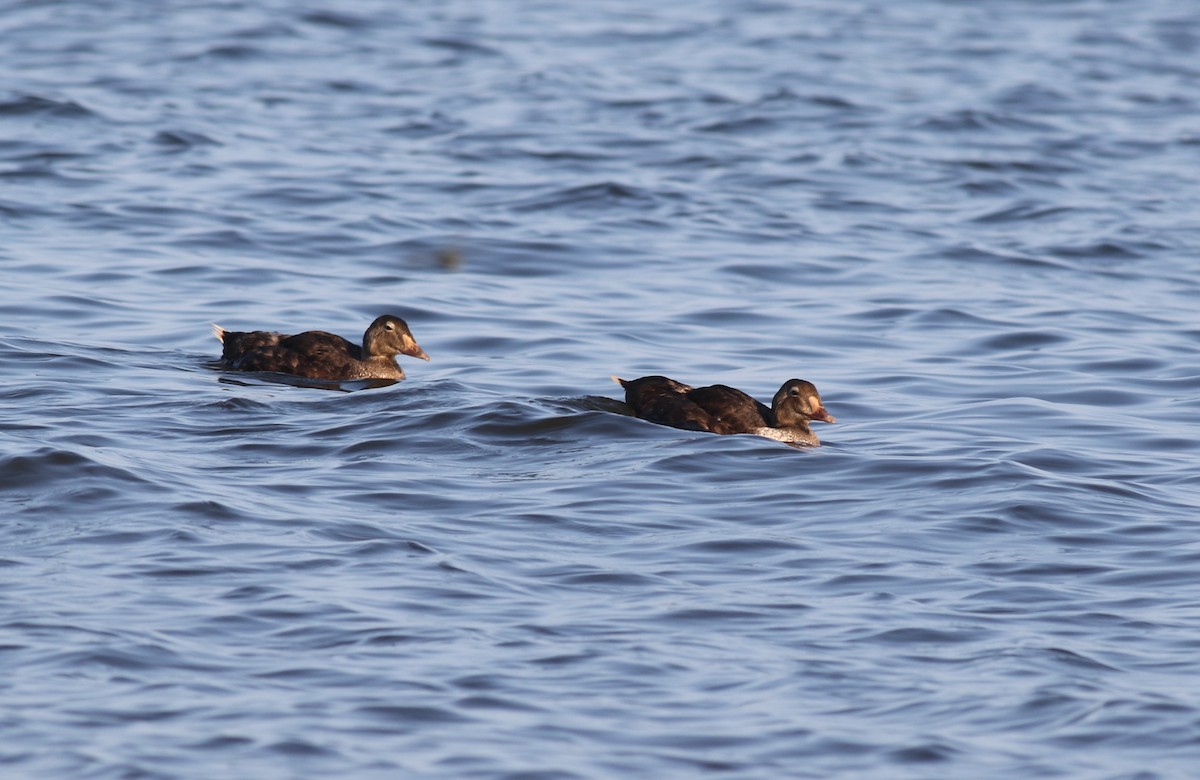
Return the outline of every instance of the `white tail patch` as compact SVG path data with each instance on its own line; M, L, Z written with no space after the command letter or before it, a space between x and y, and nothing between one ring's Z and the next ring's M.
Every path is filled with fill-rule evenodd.
M218 340L224 343L224 339L227 332L224 328L214 323L211 324L213 334Z
M615 375L611 375L611 379L622 387L626 387L626 381L620 378Z

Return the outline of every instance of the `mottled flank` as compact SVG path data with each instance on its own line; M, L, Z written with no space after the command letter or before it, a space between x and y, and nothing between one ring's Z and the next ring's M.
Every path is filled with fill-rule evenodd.
M655 423L683 429L725 434L749 433L800 445L819 446L820 442L809 426L811 419L831 423L836 421L825 409L815 386L804 380L793 379L786 381L774 397L770 408L742 391L723 385L694 388L663 376L649 376L627 381L613 375L614 380L626 390L626 402L638 417Z
M291 336L268 331L232 332L214 324L213 332L223 344L221 363L231 370L276 372L323 380L384 379L404 379L405 373L396 361L396 355L403 354L429 360L428 356L416 342L404 320L391 315L382 315L372 322L364 334L361 348L339 336L321 331L310 331Z

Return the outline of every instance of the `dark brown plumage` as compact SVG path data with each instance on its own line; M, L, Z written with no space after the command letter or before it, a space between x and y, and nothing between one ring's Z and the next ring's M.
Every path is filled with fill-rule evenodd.
M322 331L310 331L294 335L286 335L267 331L233 332L214 325L213 332L223 344L222 362L226 367L237 370L279 372L316 379L333 380L374 379L404 379L405 373L396 361L396 355L403 354L428 360L428 356L416 342L404 320L392 315L384 315L377 318L365 331L361 347L339 336Z
M677 428L725 434L750 433L792 443L819 446L819 440L808 425L812 419L832 423L836 420L826 411L815 386L805 380L791 379L783 384L768 407L740 390L723 385L694 388L663 376L649 376L627 381L614 376L614 380L626 389L626 401L639 418Z

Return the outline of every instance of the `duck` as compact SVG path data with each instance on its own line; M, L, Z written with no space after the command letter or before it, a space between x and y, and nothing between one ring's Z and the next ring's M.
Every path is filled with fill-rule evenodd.
M265 331L236 332L213 324L213 333L223 344L221 362L226 368L244 371L277 372L314 379L329 380L382 379L399 380L406 376L396 360L396 355L402 354L430 361L429 357L415 340L406 322L397 316L386 314L375 319L365 331L361 347L337 335L322 331L308 331L294 335Z
M801 446L820 446L820 440L808 425L813 419L832 424L837 420L826 410L816 387L810 382L799 379L788 379L775 394L769 407L739 389L720 384L695 388L664 376L653 375L627 381L613 375L613 380L625 389L626 401L637 417L656 423L682 429L724 434L748 433Z

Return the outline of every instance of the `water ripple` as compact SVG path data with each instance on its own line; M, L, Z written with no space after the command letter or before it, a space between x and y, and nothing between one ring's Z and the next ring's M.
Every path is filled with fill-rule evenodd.
M521 4L491 7L450 0L433 10L366 1L348 10L202 2L183 7L18 3L5 17L11 78L0 102L4 285L0 285L0 473L6 738L0 759L12 774L49 777L214 776L234 762L245 776L464 777L929 777L1188 777L1196 765L1195 647L1198 388L1193 239L1195 15L1163 0L1132 4ZM815 381L839 422L821 429L824 447L800 451L756 436L711 436L636 420L608 376L627 372L731 384L766 400L787 376ZM383 310L402 313L433 358L396 383L324 383L222 370L208 324L357 333Z

